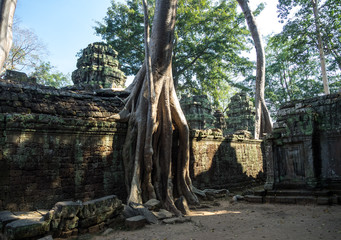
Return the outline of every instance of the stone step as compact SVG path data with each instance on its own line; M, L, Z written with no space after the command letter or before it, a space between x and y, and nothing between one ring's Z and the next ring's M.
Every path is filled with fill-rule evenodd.
M245 195L244 198L247 202L256 203L264 203L264 201L263 196L251 195Z
M257 196L265 196L267 192L266 190L256 190L255 192L254 190L254 195Z
M275 203L292 204L316 204L317 200L317 198L312 196L265 196L264 201L267 203Z
M331 192L327 190L320 191L306 190L296 190L287 189L283 190L268 190L266 193L267 196L324 196L326 197L331 195Z
M250 195L246 195L245 198L246 201L252 203L264 203L293 204L297 204L301 205L310 204L324 205L339 204L341 205L341 196L335 196L337 195L331 196L280 196L268 195L264 196Z

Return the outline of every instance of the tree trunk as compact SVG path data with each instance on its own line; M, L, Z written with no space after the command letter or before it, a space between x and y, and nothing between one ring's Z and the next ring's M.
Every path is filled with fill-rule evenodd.
M136 76L129 90L131 91L124 108L120 113L111 117L117 120L128 121L128 130L123 152L123 159L125 171L125 178L128 195L128 202L142 203L153 198L159 199L164 207L177 215L181 215L180 211L175 207L173 195L173 181L175 185L175 191L179 196L183 195L190 204L197 204L198 200L192 190L192 185L189 173L189 129L175 92L172 75L172 54L177 0L157 0L150 43L150 63L148 63L148 48L146 50L147 56L145 62ZM172 166L172 156L173 128L178 129L179 133L177 161ZM145 42L148 47L148 31L146 30ZM147 74L151 69L151 75Z
M0 72L1 74L6 59L11 48L12 44L12 29L13 19L15 11L17 0L0 0Z
M324 89L324 93L327 95L328 94L330 94L327 76L326 72L325 55L324 57L323 43L322 41L320 28L319 21L318 9L317 7L318 3L316 2L319 0L311 0L312 6L313 6L314 18L316 30L316 34L317 36L319 53L321 65L322 76Z
M272 130L272 123L270 115L265 103L264 97L265 77L265 56L260 34L254 17L250 9L248 4L248 0L237 0L243 12L245 17L255 45L257 57L256 83L255 104L256 111L255 126L255 130L254 135L255 139L259 139L265 133L270 133Z

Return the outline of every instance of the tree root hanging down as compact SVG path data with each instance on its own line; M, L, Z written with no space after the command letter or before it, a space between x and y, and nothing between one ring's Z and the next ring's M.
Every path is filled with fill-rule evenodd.
M153 103L148 98L148 88L145 75L144 64L136 78L130 95L127 99L124 109L119 113L110 118L120 121L128 121L128 129L123 151L123 159L125 171L125 182L129 196L128 202L142 203L154 198L159 199L165 208L177 215L181 215L180 211L175 208L173 194L173 180L176 181L176 191L179 196L184 195L189 204L198 204L198 199L192 190L192 185L189 173L189 129L184 115L180 107L171 78L171 74L170 70L166 71L170 74L157 76L155 83L155 99ZM173 123L179 132L179 145L176 164L176 169L172 164ZM151 136L148 135L148 125L152 127Z

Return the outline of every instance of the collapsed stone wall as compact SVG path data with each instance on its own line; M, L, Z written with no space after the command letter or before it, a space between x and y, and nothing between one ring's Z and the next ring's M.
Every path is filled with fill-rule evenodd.
M51 210L39 210L27 212L16 212L4 211L0 212L0 236L1 236L2 231L9 240L24 239L52 239L51 235L58 238L67 238L78 234L91 233L97 232L108 227L115 227L116 219L123 209L122 201L114 195L104 197L85 202L77 201L78 202L69 201L57 202ZM49 237L43 237L49 234Z
M84 201L116 193L121 198L125 198L125 190L123 180L123 168L121 158L122 145L125 139L126 125L120 123L104 121L104 118L118 112L123 105L119 97L125 97L124 93L113 93L108 97L90 92L77 92L69 90L59 90L38 85L29 85L13 83L9 81L0 81L0 209L14 210L50 209L56 202L64 200L79 200Z

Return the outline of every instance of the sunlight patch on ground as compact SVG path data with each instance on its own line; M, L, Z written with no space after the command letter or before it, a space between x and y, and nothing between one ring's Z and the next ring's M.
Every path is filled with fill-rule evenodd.
M242 212L238 211L230 211L224 210L221 210L217 211L193 211L188 215L191 216L209 216L214 215L231 214L239 214Z

